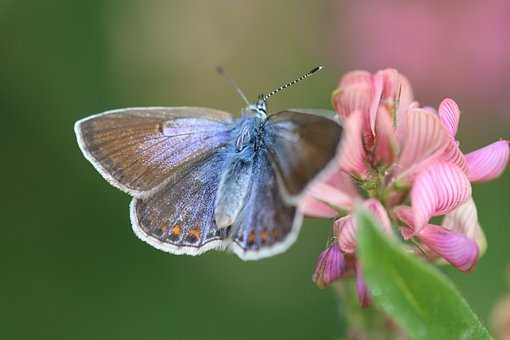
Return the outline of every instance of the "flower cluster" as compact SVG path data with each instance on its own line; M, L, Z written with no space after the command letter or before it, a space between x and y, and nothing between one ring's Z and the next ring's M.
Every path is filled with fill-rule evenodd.
M371 212L382 230L391 237L399 237L404 240L407 247L428 260L444 260L462 271L472 271L485 247L485 238L478 222L476 206L471 196L471 182L484 182L495 178L503 172L508 162L510 150L508 141L501 140L467 154L463 153L455 137L459 123L460 109L452 99L444 99L437 110L429 107L422 108L413 98L412 90L407 79L395 70L387 69L373 74L363 71L356 71L349 73L341 79L338 89L333 93L333 104L344 129L344 134L335 163L335 168L320 182L312 185L302 203L302 208L308 216L335 218L333 229L334 236L330 246L320 254L312 280L320 287L325 287L337 279L351 274L355 275L359 300L362 305L369 305L370 299L356 255L357 222L355 216L351 213L355 205L361 205ZM430 224L430 218L445 215L441 225Z

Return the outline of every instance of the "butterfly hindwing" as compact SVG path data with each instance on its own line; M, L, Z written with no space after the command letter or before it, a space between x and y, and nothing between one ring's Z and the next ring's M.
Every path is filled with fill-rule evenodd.
M85 156L112 185L137 197L147 196L149 192L154 191L176 172L183 171L194 163L210 155L216 149L229 141L232 124L232 117L227 113L211 109L187 107L155 107L151 108L132 108L110 111L78 121L74 126L80 148Z
M176 174L157 192L146 198L133 198L131 205L131 221L133 229L137 236L151 245L161 250L176 254L184 254L195 255L200 254L208 250L223 247L223 242L227 237L229 228L217 229L214 219L214 203L222 170L225 162L224 155L219 151L196 163L187 171Z
M241 258L247 260L253 260L271 256L284 251L296 240L303 217L296 207L287 205L284 201L277 184L277 180L275 172L271 165L266 152L262 151L255 155L251 189L246 204L232 227L233 243L228 247Z
M287 202L295 205L298 201L300 196L310 181L322 171L334 157L342 132L342 127L334 120L321 115L291 111L283 111L272 115L268 118L265 137L270 159L280 181L283 193Z

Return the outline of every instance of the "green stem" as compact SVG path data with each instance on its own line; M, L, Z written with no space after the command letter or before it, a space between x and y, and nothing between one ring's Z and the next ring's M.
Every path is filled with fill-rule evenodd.
M387 317L384 313L373 306L363 308L359 305L356 292L354 279L343 279L334 284L335 291L340 301L340 315L343 319L345 326L345 330L344 339L379 339L383 340L404 339L408 339L394 323L391 319Z

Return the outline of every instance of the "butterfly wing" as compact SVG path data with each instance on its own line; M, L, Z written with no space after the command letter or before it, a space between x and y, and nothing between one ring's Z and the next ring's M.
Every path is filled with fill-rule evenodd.
M225 156L223 152L217 152L196 163L186 171L176 173L160 190L145 198L133 198L130 206L132 227L136 235L141 239L158 249L175 254L197 255L211 249L227 247L229 228L217 229L214 218L214 204L218 189L220 178L225 162Z
M188 107L154 107L150 108L132 108L110 111L78 121L74 126L80 148L85 156L112 185L137 197L146 196L155 191L174 173L184 171L195 163L209 156L215 149L224 145L229 141L233 118L227 113L211 109Z
M324 170L330 161L334 158L342 132L342 127L335 121L322 115L290 111L284 111L269 116L266 126L266 141L269 157L276 172L282 191L287 202L291 204L296 204L306 187L314 177Z
M276 175L266 152L262 151L255 155L251 190L246 203L232 227L232 237L233 241L228 248L244 260L254 260L274 255L283 252L296 240L302 221L302 215L296 207L290 206L285 203L278 187Z
M218 152L208 158L195 164L191 170L174 176L161 190L146 198L133 198L131 205L131 221L134 232L141 239L158 249L175 254L198 255L212 249L226 249L233 252L244 260L254 260L274 255L283 252L296 240L302 221L302 216L297 209L285 203L278 188L276 175L267 156L263 154L255 154L252 182L247 201L233 225L227 228L217 228L215 221L214 205L222 172L227 162L225 153Z

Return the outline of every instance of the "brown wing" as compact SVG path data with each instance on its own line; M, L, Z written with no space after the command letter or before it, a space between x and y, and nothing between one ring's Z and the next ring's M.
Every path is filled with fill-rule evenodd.
M180 170L184 170L197 161L209 156L215 150L229 142L232 119L228 113L205 108L179 107L166 108L162 107L152 108L132 108L110 111L83 119L74 124L79 146L85 156L94 166L112 185L137 197L146 196L164 184L168 177Z
M289 111L283 111L270 116L266 125L268 150L270 158L277 174L288 203L296 204L299 197L311 180L321 172L334 157L342 132L342 127L332 119L320 115Z

